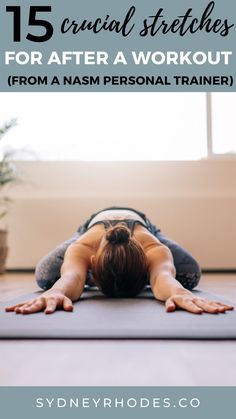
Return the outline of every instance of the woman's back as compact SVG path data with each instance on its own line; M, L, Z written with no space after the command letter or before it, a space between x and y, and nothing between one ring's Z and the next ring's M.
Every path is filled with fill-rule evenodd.
M133 220L138 221L145 226L146 224L144 219L136 212L132 210L126 209L107 209L109 210L104 210L100 212L96 215L93 218L90 222L88 228L92 227L95 224L99 222L116 220L118 221Z

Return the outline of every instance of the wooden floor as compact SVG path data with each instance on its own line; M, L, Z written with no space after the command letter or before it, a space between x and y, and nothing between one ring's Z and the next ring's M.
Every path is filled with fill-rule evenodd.
M236 341L170 341L166 340L148 341L143 340L133 341L70 341L62 340L54 341L34 340L30 341L8 340L0 342L0 386L21 386L25 385L52 386L90 386L97 385L120 386L124 385L147 386L194 386L222 385L236 386ZM1 301L8 301L16 296L36 290L32 274L9 274L0 277L0 289ZM225 296L236 303L236 275L205 275L202 280L201 288Z

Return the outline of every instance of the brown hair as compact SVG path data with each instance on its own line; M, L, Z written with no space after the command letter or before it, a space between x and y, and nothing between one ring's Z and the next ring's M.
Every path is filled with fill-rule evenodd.
M120 222L115 226L109 228L106 233L105 237L106 241L104 245L100 245L95 257L92 269L94 280L96 284L107 297L133 297L142 291L146 283L147 273L147 263L145 254L142 247L137 240L132 237L130 231L125 223Z

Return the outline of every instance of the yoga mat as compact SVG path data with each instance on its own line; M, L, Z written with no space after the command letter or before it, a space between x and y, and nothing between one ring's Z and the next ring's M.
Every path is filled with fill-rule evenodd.
M0 338L5 339L129 339L236 339L236 310L216 315L208 314L196 315L180 310L170 313L165 313L164 304L155 300L152 296L151 291L147 290L137 298L129 299L109 299L104 297L97 291L87 291L82 295L81 300L75 303L74 312L57 311L50 316L43 313L37 313L29 315L17 315L13 313L6 313L3 307L16 303L23 302L40 294L40 292L20 297L12 301L0 305ZM206 293L202 291L195 291L196 295L228 302L223 298Z

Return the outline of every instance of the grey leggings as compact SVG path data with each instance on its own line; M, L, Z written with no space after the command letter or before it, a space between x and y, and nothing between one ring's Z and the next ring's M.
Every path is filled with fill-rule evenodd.
M150 221L144 214L135 210L138 214L142 216L146 223L150 232L160 240L160 242L167 246L170 250L173 256L175 268L176 268L176 279L187 289L191 290L198 285L201 275L201 270L199 264L193 257L193 256L177 243L169 239L153 224ZM65 253L69 245L73 243L83 234L87 231L87 228L91 220L97 213L91 216L78 230L71 238L58 246L41 260L37 264L35 272L37 284L44 290L50 289L60 277L60 272ZM91 273L88 271L87 280L87 285L91 284ZM121 207L112 207L111 209L117 209Z

